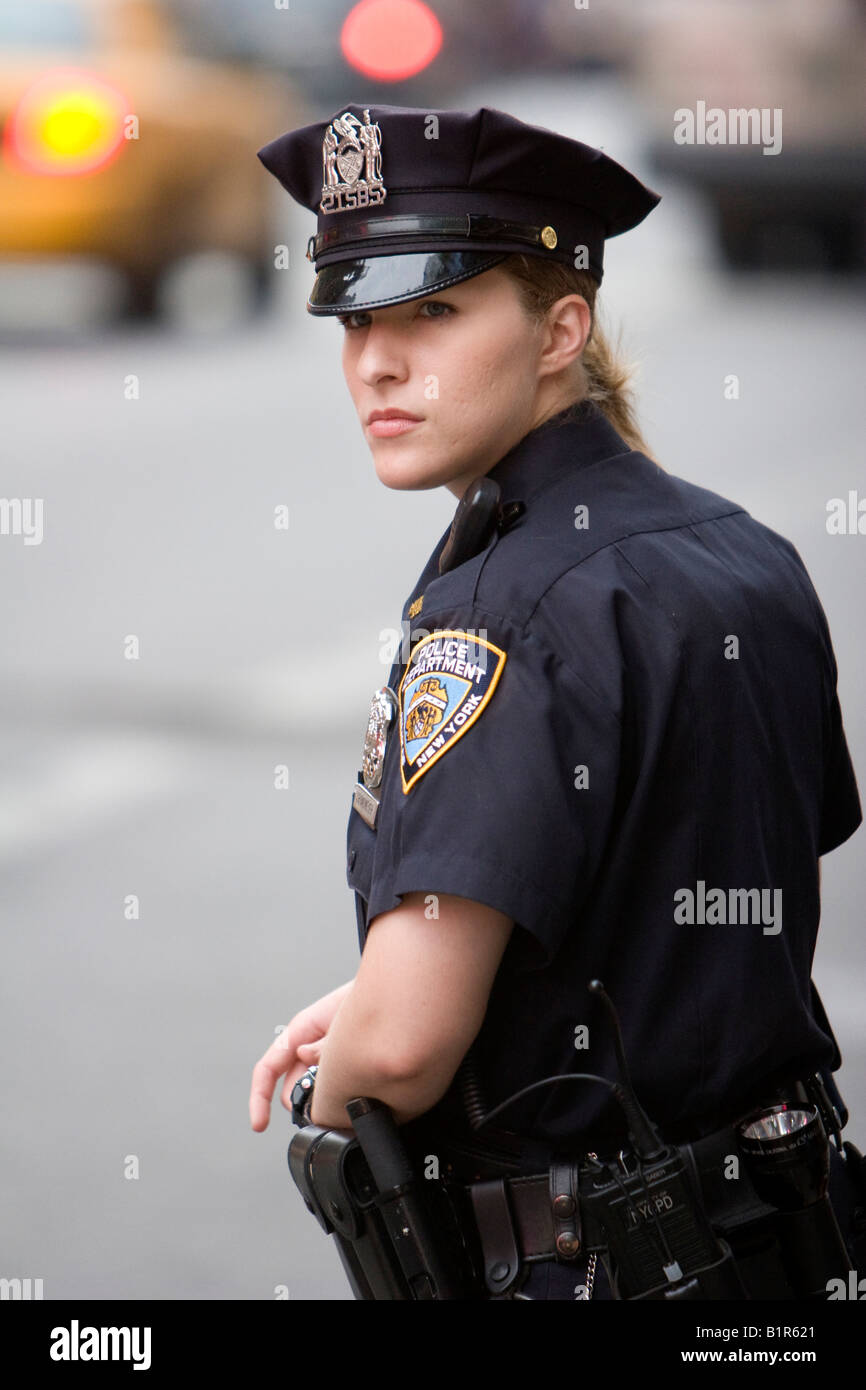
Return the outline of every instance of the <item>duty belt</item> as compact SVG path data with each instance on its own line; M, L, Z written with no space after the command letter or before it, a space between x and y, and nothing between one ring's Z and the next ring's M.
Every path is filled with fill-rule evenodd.
M483 1258L485 1283L491 1292L507 1291L522 1264L553 1259L568 1263L585 1255L577 1189L577 1156L555 1157L546 1171L532 1174L506 1174L468 1183L455 1175L475 1218ZM744 1115L713 1132L678 1147L686 1153L709 1220L729 1232L772 1211L762 1202L748 1182L727 1182L724 1178L725 1159L739 1151L735 1126ZM841 1117L827 1093L822 1077L818 1073L784 1088L784 1098L816 1105L828 1135L839 1134ZM475 1147L470 1139L456 1146L453 1154L471 1164L473 1157L490 1166L492 1151L481 1142ZM782 1092L778 1090L747 1112L778 1102Z

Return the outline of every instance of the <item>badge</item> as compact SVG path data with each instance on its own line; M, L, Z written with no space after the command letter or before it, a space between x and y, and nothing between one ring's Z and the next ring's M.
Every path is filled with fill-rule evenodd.
M380 800L373 792L381 783L389 730L393 725L398 709L398 700L393 690L386 686L378 690L373 696L362 756L362 771L363 785L357 783L353 789L353 807L371 828L375 829Z
M476 634L461 630L439 630L424 638L413 650L400 689L401 776L404 793L466 732L481 714L493 694L506 660L506 653Z
M374 694L364 743L362 767L363 780L366 787L371 789L379 786L382 778L382 771L387 743L387 736L396 716L399 703L394 692L387 686L380 689Z
M323 184L319 210L324 214L376 206L384 201L387 191L382 181L381 132L378 123L371 123L369 109L364 109L364 122L348 110L328 125L322 146Z

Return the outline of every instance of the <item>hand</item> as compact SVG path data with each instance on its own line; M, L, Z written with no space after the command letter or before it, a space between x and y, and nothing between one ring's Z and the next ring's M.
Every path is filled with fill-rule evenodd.
M251 1128L259 1133L267 1129L275 1087L280 1076L285 1075L280 1096L284 1108L291 1111L291 1092L296 1082L309 1066L319 1061L324 1040L335 1016L354 981L349 981L296 1014L283 1032L271 1045L253 1068L249 1107Z

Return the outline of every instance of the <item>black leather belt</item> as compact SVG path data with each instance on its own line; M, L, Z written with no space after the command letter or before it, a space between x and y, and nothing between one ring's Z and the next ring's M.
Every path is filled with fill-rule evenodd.
M518 1253L523 1260L549 1259L557 1256L572 1259L582 1253L576 1202L572 1198L570 1184L562 1184L563 1191L551 1194L551 1174L494 1179L468 1185L467 1189L478 1217L480 1204L482 1219L488 1209L502 1209L505 1203L510 1203ZM554 1212L557 1201L560 1209Z
M453 1154L462 1161L463 1175L455 1171L451 1180L460 1186L476 1222L483 1257L487 1287L492 1292L509 1288L522 1264L552 1259L569 1263L585 1257L576 1187L577 1155L553 1160L549 1168L541 1173L507 1173L470 1182L465 1181L466 1164L477 1158L478 1166L491 1165L492 1153L480 1137L477 1145L466 1139ZM745 1116L785 1100L816 1105L828 1134L840 1130L840 1117L828 1095L822 1079L818 1073L776 1091L715 1132L676 1146L685 1151L711 1223L730 1229L768 1214L772 1210L760 1200L747 1178L734 1184L723 1180L724 1158L737 1152L736 1126Z
M487 1252L495 1248L498 1258L504 1259L500 1232L507 1216L514 1240L509 1255L525 1262L554 1259L561 1263L584 1257L578 1201L573 1185L577 1159L571 1162L559 1161L543 1174L501 1177L463 1185L475 1216L486 1264L492 1263ZM736 1132L731 1125L689 1146L692 1152L695 1176L712 1221L739 1224L770 1212L746 1182L715 1184L716 1171L722 1172L724 1156L736 1151Z

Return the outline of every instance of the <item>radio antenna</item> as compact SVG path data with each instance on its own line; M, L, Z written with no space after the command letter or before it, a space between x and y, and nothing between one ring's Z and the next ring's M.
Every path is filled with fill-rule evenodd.
M627 1061L619 1019L613 1003L600 980L594 979L587 984L589 991L602 999L613 1025L615 1049L621 1081L615 1084L615 1094L627 1118L631 1137L636 1151L641 1158L649 1160L658 1158L666 1149L658 1134L639 1102L635 1094Z

